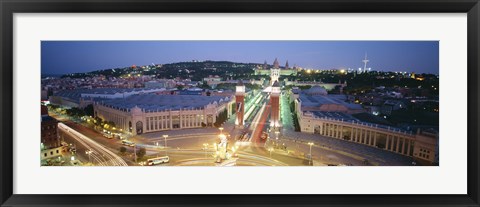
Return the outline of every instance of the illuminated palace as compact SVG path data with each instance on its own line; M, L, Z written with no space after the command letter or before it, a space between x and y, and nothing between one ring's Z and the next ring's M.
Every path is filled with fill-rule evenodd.
M274 61L273 65L271 68L267 63L267 61L265 61L263 67L256 68L254 74L257 75L265 75L272 76L270 75L274 72L278 72L278 75L276 76L284 76L297 75L298 69L295 65L293 68L288 67L290 66L289 65L288 61L286 61L285 67L282 68L279 64L277 57ZM273 81L270 83L272 84L275 82Z

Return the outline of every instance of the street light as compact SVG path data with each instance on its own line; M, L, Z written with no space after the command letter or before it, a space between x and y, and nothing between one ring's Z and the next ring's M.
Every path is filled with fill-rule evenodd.
M225 128L222 127L217 128L221 131L221 135L223 133L223 129Z
M235 157L236 157L236 151L239 149L235 146L232 146L231 150L232 148L232 156Z
M205 153L205 158L207 158L207 153L208 145L210 144L207 143L205 143L203 144Z
M88 150L84 152L88 155L89 161L90 164L91 162L91 153L94 151L90 150Z
M277 141L279 137L279 133L281 132L278 131L273 132L275 133L276 137Z
M313 142L309 142L308 144L310 147L310 155L309 164L313 163L312 162L312 151L311 153L312 147L314 144Z
M270 153L270 157L271 159L272 155L273 148L269 148L268 150Z
M165 142L164 146L165 150L165 156L167 156L167 139L168 135L162 135L162 137L163 137Z

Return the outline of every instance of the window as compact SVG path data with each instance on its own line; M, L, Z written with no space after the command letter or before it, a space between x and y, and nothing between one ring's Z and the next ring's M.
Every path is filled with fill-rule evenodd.
M57 155L59 152L59 150L56 150Z
M50 155L53 155L53 151L50 151Z
M47 155L47 153L44 153L44 157L48 156Z

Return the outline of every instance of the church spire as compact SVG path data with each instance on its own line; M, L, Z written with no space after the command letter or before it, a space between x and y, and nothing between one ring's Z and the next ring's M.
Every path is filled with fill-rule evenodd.
M273 64L274 65L273 68L275 69L279 69L279 63L276 57L275 60Z
M266 70L267 70L268 64L267 66L267 61L265 59L263 69Z
M287 59L285 66L285 69L288 70L289 68L289 64Z

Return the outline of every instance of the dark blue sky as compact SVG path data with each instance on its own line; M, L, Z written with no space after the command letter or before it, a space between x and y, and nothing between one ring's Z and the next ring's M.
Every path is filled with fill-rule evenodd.
M344 68L356 68L363 67L362 59L367 51L370 62L368 66L373 70L392 71L403 71L419 73L429 73L438 74L439 66L439 41L42 41L41 48L41 60L42 74L64 74L138 65L158 64L196 60L223 60L239 62L263 63L265 59L270 65L277 56L282 67L287 59L291 67L295 64L301 67L321 69Z

